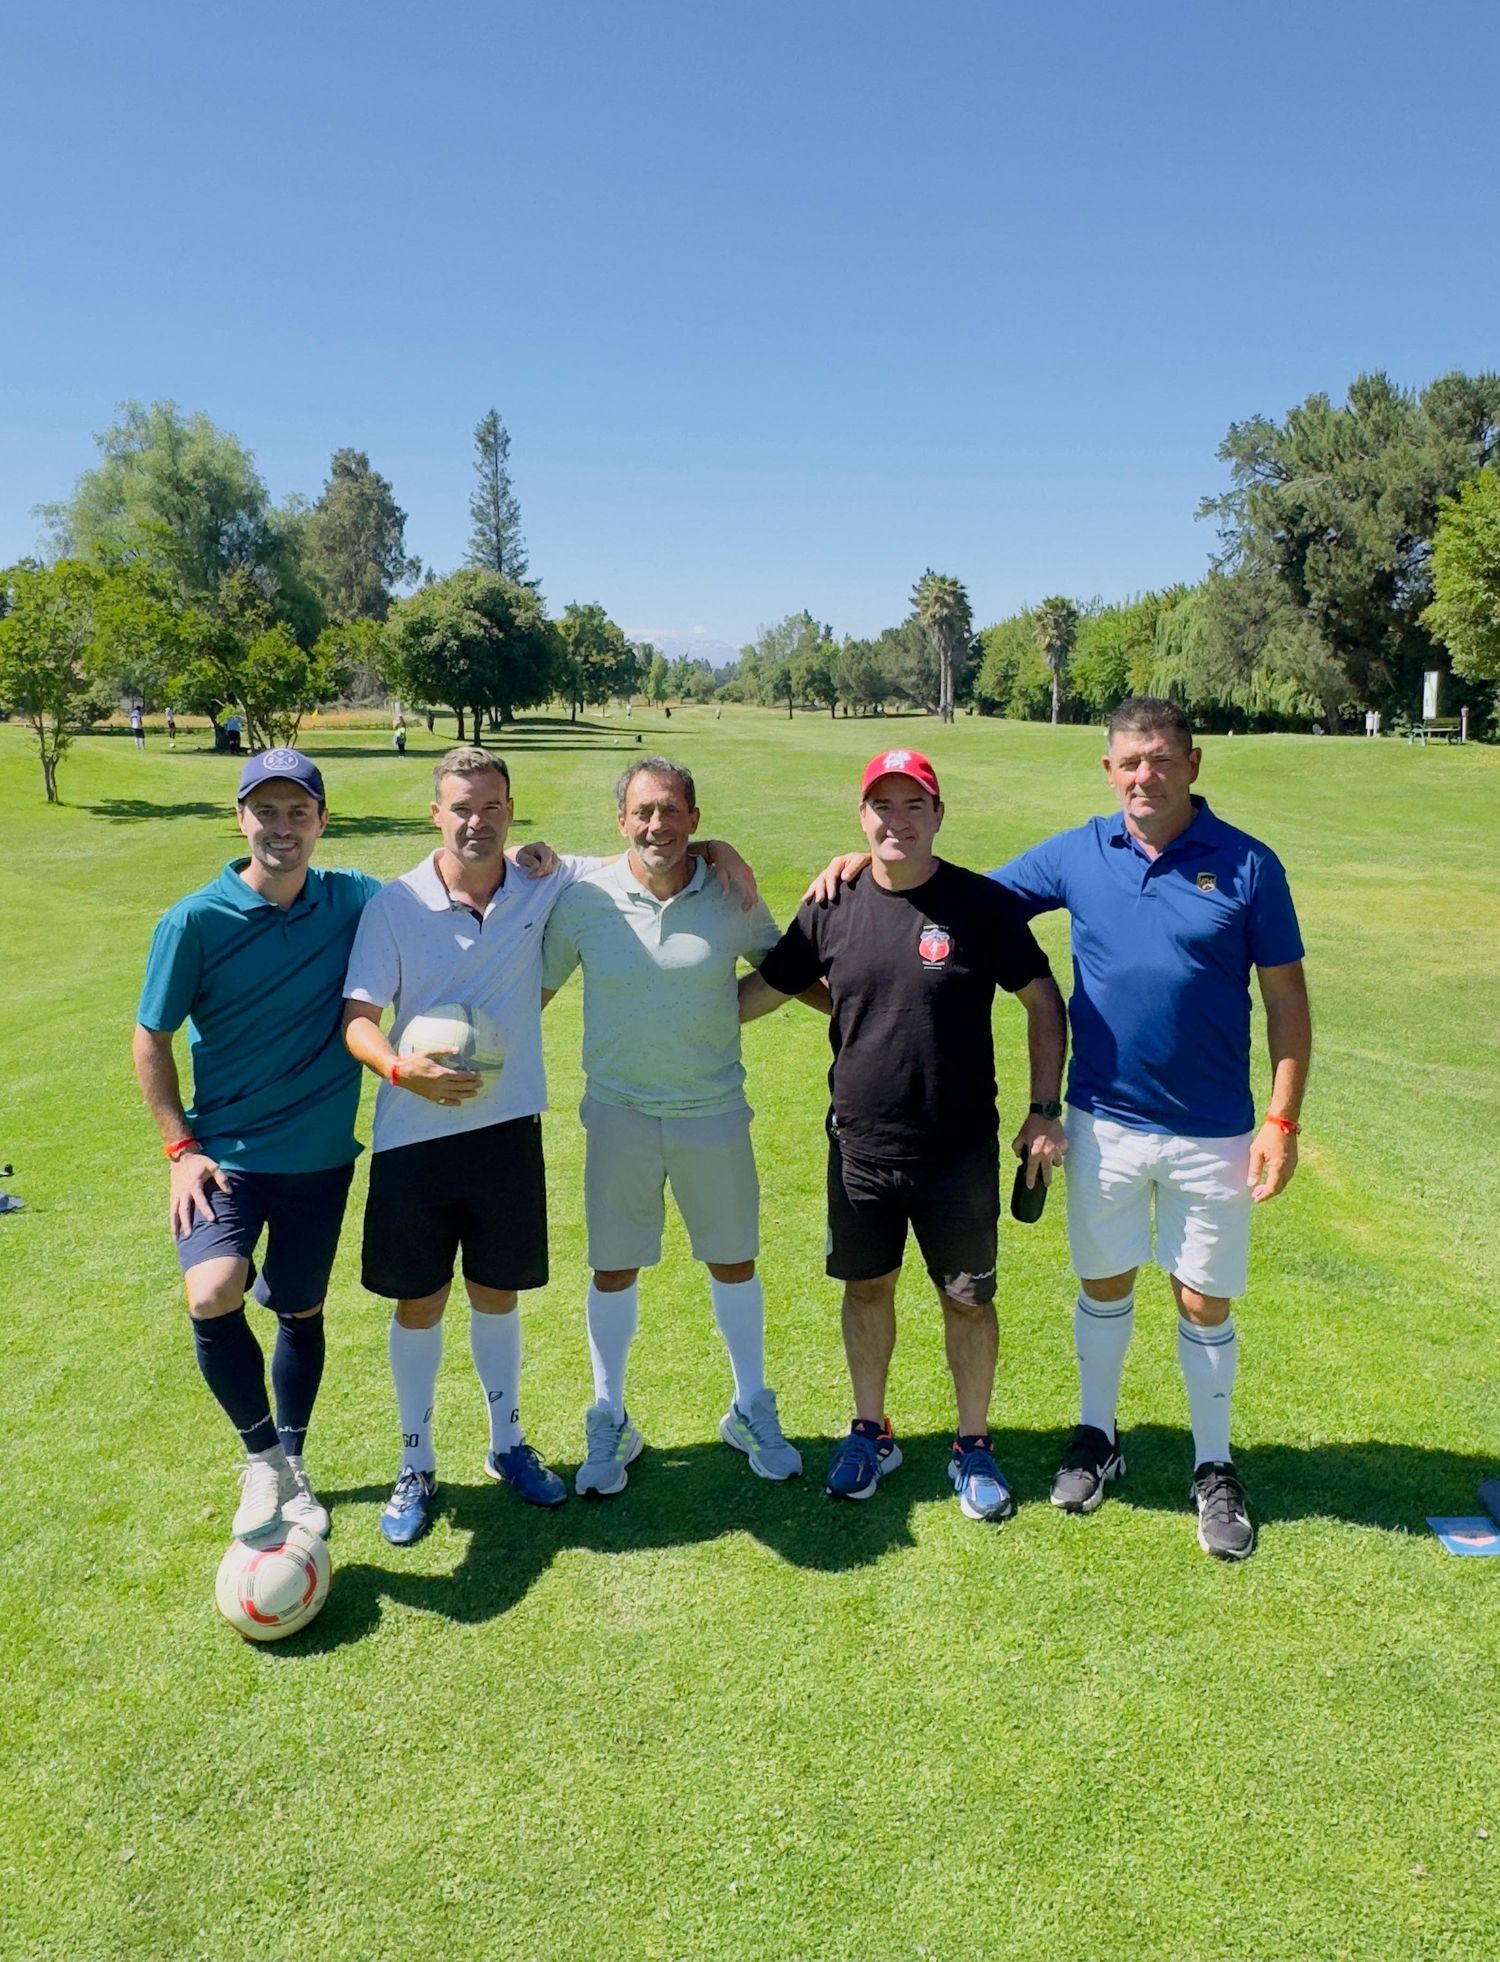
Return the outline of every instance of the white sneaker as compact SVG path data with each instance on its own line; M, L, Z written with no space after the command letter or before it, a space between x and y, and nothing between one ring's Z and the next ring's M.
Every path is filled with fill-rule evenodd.
M281 1520L283 1480L286 1474L285 1456L278 1445L272 1453L251 1455L240 1473L241 1499L232 1521L232 1534L236 1539L251 1540L264 1537L273 1531Z
M327 1539L331 1525L329 1512L313 1492L301 1458L288 1453L280 1481L280 1510L283 1521L301 1526L309 1532Z

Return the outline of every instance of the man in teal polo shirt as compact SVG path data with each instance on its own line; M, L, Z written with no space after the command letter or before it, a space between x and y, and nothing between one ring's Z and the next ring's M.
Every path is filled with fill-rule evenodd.
M678 763L646 756L620 777L616 795L627 854L578 880L558 898L548 921L543 954L544 1003L580 964L584 974L585 1202L591 1283L586 1308L596 1401L586 1416L587 1455L575 1482L579 1494L600 1499L621 1492L643 1439L625 1409L628 1352L638 1323L638 1272L660 1259L665 1187L670 1182L696 1258L708 1267L713 1312L730 1359L735 1391L719 1431L760 1476L780 1481L801 1471L801 1458L781 1433L774 1392L764 1382L764 1296L756 1269L759 1191L740 1053L737 970L741 957L757 962L780 935L763 901L744 911L737 895L725 895L688 847L699 820L693 776Z
M302 1450L324 1361L323 1304L358 1146L353 1135L361 1072L341 1040L343 981L359 916L380 882L358 871L314 871L308 862L328 823L323 781L313 761L294 749L275 747L248 761L238 788L237 819L250 851L163 915L153 937L132 1047L137 1076L171 1164L170 1211L202 1375L242 1441L247 1457L233 1530L240 1539L264 1537L285 1517L325 1535L330 1523L303 1470ZM273 1421L262 1350L243 1310L251 1281L255 1298L278 1318L270 1372L277 1410ZM184 1109L172 1035L187 1020L194 1100ZM263 1232L267 1240L258 1276L254 1256Z

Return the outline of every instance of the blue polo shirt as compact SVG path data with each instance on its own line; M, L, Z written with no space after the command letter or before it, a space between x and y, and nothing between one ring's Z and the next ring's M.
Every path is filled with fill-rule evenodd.
M353 1133L362 1071L342 1040L343 983L359 917L381 882L356 871L311 869L295 904L284 910L254 891L238 874L248 859L229 863L215 880L179 901L160 919L153 936L138 1014L142 1027L171 1033L188 1020L194 1099L186 1117L203 1149L228 1169L288 1173L329 1169L351 1163L360 1149Z
M1298 962L1305 952L1283 867L1269 847L1215 817L1204 800L1194 796L1192 823L1152 860L1131 836L1119 812L1046 839L990 875L1019 897L1028 918L1063 906L1070 912L1074 986L1069 1008L1073 1052L1066 1095L1069 1104L1130 1127L1193 1137L1238 1136L1254 1128L1255 1108L1251 1092L1251 969Z

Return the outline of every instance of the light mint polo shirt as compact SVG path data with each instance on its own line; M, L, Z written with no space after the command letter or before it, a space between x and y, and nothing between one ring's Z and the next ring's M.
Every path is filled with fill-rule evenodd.
M479 1053L503 1061L500 1070L484 1070L484 1088L473 1098L450 1109L384 1083L377 1094L372 1149L377 1152L484 1128L543 1111L547 1106L540 1023L543 926L556 901L579 875L599 867L598 858L561 856L553 873L533 879L507 863L504 881L480 918L451 896L438 873L435 852L377 893L365 909L350 955L343 996L380 1008L395 1007L390 1039L398 1048L406 1022L441 1005L458 1004L467 1009L475 1027Z
M779 929L763 901L746 913L737 894L723 895L707 862L696 857L688 885L666 901L657 898L633 875L629 854L573 883L550 912L543 949L542 985L555 991L580 964L584 975L583 1065L590 1097L660 1117L713 1115L744 1108L736 965L742 957L756 963L779 939Z

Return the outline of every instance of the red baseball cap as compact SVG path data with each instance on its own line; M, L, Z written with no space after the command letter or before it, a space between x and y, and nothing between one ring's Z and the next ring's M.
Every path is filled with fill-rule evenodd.
M933 766L927 757L919 752L898 747L872 757L865 769L861 781L861 800L865 797L873 784L885 775L898 775L910 778L919 784L936 799L940 799L938 780Z

